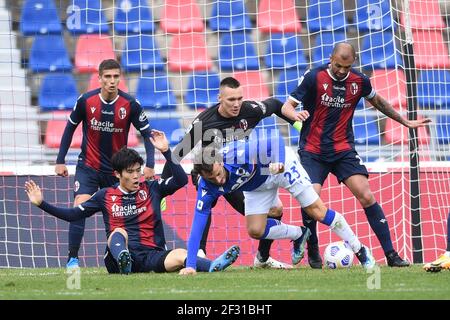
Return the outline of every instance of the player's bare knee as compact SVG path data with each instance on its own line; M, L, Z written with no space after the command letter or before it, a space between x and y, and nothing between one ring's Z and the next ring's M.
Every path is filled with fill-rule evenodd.
M265 228L263 228L259 226L250 225L248 226L247 227L248 234L251 238L256 239L260 239L264 234Z
M367 190L365 191L357 196L357 197L363 208L364 208L368 207L372 205L376 202L375 198L373 194L370 190Z

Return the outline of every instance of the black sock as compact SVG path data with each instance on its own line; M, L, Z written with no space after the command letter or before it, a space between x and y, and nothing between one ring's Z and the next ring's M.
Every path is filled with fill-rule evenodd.
M72 256L74 258L78 258L78 253L84 233L85 225L85 219L80 219L69 224L69 260Z
M391 240L389 227L385 216L383 211L380 205L377 202L371 206L364 209L369 223L372 229L376 235L382 247L385 254L392 253L390 252L394 251L393 245Z
M302 214L303 225L309 229L311 233L311 234L307 242L308 243L308 247L311 246L318 245L317 228L317 221L316 221L308 215L304 209L301 210Z

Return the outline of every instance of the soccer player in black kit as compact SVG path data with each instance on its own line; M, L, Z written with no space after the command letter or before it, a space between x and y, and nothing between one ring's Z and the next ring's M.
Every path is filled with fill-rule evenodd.
M248 139L251 132L261 120L274 114L293 124L295 122L283 116L281 112L282 102L276 99L270 98L263 101L255 101L243 100L243 91L240 82L230 76L221 80L218 101L216 105L203 111L195 118L183 139L173 150L173 154L177 161L181 161L196 145L201 140L203 148L213 143L217 143L220 148L228 142L244 139ZM270 247L273 240L261 240L259 244L257 256L255 257L254 264L255 267L265 267L279 269L284 269L292 267L291 266L280 262L270 257ZM244 196L241 190L224 196L233 208L241 214L245 215L244 202ZM209 218L201 241L199 253L206 252L206 244L211 218ZM282 213L281 200L278 207L271 209L269 216L273 218L281 219ZM171 175L170 169L166 164L161 177L164 178ZM192 176L193 183L196 184L199 175L193 171Z
M114 173L119 178L119 183L111 187L104 188L97 192L88 200L73 208L58 208L44 201L39 187L32 180L25 182L25 189L31 202L43 210L58 218L68 221L72 221L90 216L101 210L103 216L108 243L104 260L108 272L125 274L139 272L173 272L184 268L188 252L184 249L166 250L166 246L160 208L160 202L163 197L170 195L187 184L187 176L181 166L173 163L168 142L163 132L152 129L150 141L163 155L175 176L165 179L140 182L142 166L144 162L141 156L134 150L124 147L112 156L111 162ZM222 271L236 260L239 254L239 246L232 246L214 261L206 259L198 259L197 270L207 272Z

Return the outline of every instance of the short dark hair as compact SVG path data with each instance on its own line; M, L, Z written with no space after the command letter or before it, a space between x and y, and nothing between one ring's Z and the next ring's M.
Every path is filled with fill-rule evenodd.
M118 69L121 70L121 66L120 65L116 60L112 59L106 59L101 62L99 66L99 75L102 75L103 71L108 70L114 69Z
M122 173L122 171L127 169L131 167L135 164L138 163L142 166L144 162L143 159L136 150L132 149L130 149L124 146L112 156L111 161L112 166L113 170Z
M232 77L225 77L220 83L220 87L226 87L224 86L235 89L241 86L240 82L236 79Z
M201 149L195 156L194 161L193 172L202 176L202 173L206 173L209 174L213 171L213 167L215 163L220 163L222 159L218 157L222 156L221 155L219 149L212 145L206 147Z

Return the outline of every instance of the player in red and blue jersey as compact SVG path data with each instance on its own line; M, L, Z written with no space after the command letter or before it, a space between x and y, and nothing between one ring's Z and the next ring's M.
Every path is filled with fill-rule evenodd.
M44 201L39 187L32 181L26 182L25 187L31 202L47 212L58 218L68 221L85 218L101 211L103 216L108 243L104 259L105 265L109 273L153 272L171 272L176 271L184 267L187 254L185 249L166 250L166 245L160 207L160 202L162 198L172 194L187 184L188 180L182 167L173 163L171 153L168 142L163 132L153 130L151 140L155 147L162 152L174 175L167 179L140 182L143 159L135 150L124 147L114 154L111 160L114 173L120 182L111 187L104 188L97 192L88 200L73 208L58 208ZM219 271L224 269L236 260L239 254L239 247L233 246L215 261L199 258L197 268L201 271Z
M62 138L56 162L55 172L61 176L67 176L68 172L65 163L65 157L70 146L74 132L79 124L83 123L83 138L75 175L74 198L74 207L90 198L99 188L108 187L118 182L111 167L111 156L120 149L127 144L129 131L131 124L140 131L143 137L147 156L144 172L146 180L154 177L154 149L148 138L150 127L145 113L140 105L133 97L118 89L121 71L119 63L114 60L110 59L102 62L99 67L99 80L101 87L83 94L79 97L69 118ZM69 223L69 254L67 268L78 267L78 253L84 232L85 219Z
M380 242L386 256L389 266L401 267L410 265L407 261L403 260L393 248L388 224L383 211L370 190L368 179L368 172L355 149L352 121L356 105L361 98L365 98L377 109L390 118L409 128L419 128L432 120L426 119L412 121L404 118L382 97L375 92L368 77L352 68L356 58L356 53L352 45L348 43L338 43L334 48L328 65L324 65L306 72L299 82L299 86L292 92L282 108L283 114L293 120L304 121L299 140L299 153L302 165L308 173L314 185L316 191L319 195L323 184L330 172L336 176L339 182L343 182L360 202L366 214L370 225ZM318 250L318 243L316 231L316 222L308 218L302 210L305 227L309 227L312 233L308 243L308 256L311 267L321 269L322 263ZM298 113L293 109L300 103L309 114L305 115Z

